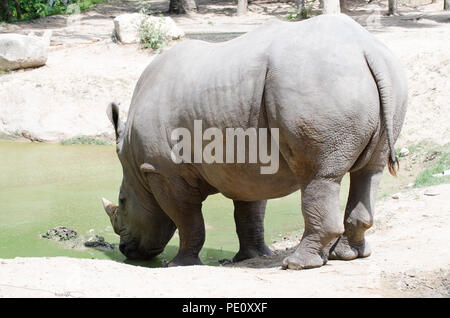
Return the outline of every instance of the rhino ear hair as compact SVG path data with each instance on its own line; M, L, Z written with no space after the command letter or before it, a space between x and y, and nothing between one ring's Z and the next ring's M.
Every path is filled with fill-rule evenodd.
M119 108L117 104L113 102L108 105L106 112L109 119L113 125L115 130L116 140L121 136L123 129L123 124L119 117Z
M146 173L157 173L157 172L154 166L148 163L143 163L140 167L141 172L145 174Z

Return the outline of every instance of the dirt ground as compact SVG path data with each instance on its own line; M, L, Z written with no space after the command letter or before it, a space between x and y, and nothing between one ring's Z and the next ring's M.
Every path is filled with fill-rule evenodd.
M277 256L250 260L242 263L219 267L203 266L149 269L110 261L66 258L21 258L0 260L0 297L249 297L450 297L450 252L448 248L450 221L450 185L442 185L431 188L395 190L400 193L399 199L387 198L378 202L374 226L367 235L373 251L372 257L347 262L331 261L322 268L304 271L280 271L281 261L298 241L300 233L273 245ZM121 13L139 11L139 2L130 0L123 2L112 0L91 11L81 14L78 20L70 22L68 16L55 16L24 23L0 25L0 33L7 32L42 34L45 29L54 29L48 64L41 68L11 72L0 75L0 136L45 141L56 141L80 135L111 137L112 130L105 115L106 105L112 100L119 102L125 118L136 80L154 56L152 52L139 49L137 45L119 45L111 41L112 18ZM448 77L450 73L450 13L441 12L442 3L418 7L402 7L398 17L383 17L385 7L381 1L372 1L373 6L359 7L350 0L349 15L370 30L398 56L407 70L409 81L409 106L402 134L397 143L398 148L427 140L440 145L450 142L450 81ZM251 2L249 15L236 18L232 2L216 2L200 5L200 13L173 17L177 24L190 36L203 33L246 32L275 17L282 18L293 9L290 3L259 1ZM168 3L153 1L152 9L163 10Z
M450 222L450 208L448 201L450 194L450 184L429 188L410 190L402 193L399 199L387 198L376 205L376 222L367 237L374 253L368 258L346 261L330 261L322 268L300 271L280 270L281 261L298 241L293 237L274 244L275 256L249 260L236 264L218 267L208 266L195 266L172 268L145 268L104 260L77 259L64 257L48 258L20 258L0 260L0 297L281 297L450 297L450 251L448 247L448 233Z

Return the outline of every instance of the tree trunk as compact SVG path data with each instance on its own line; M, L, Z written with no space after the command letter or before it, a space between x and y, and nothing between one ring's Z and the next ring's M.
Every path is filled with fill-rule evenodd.
M444 0L444 10L450 10L450 0Z
M304 8L304 0L297 0L297 9L300 13Z
M17 15L17 19L20 20L21 20L22 16L21 18L21 14L20 5L18 1L20 0L14 0L16 11Z
M197 10L197 6L195 0L170 0L169 7L169 13L183 14L189 12L195 11Z
M6 21L11 21L13 17L9 9L8 2L8 0L0 0L0 14L3 15Z
M238 16L243 15L247 13L248 5L248 1L246 0L238 0L237 10L237 14Z
M323 7L322 14L331 14L340 13L340 0L326 0L324 1L323 2Z
M388 10L388 15L398 15L398 7L397 0L389 0L388 2L389 12Z
M340 11L343 13L347 12L346 5L346 1L348 0L341 0L339 1L340 5Z

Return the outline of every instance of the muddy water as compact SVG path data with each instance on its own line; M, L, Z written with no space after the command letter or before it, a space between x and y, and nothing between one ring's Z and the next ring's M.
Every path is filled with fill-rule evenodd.
M76 145L66 146L51 144L0 142L0 258L58 256L66 256L84 258L110 259L122 262L129 262L117 249L113 251L101 251L39 238L49 229L61 225L73 228L86 239L95 234L103 236L107 242L118 244L119 238L112 230L109 220L102 207L100 199L103 196L116 202L122 175L121 168L113 146L96 146ZM204 214L206 225L206 241L200 256L204 264L217 265L219 259L230 258L238 251L238 242L235 232L232 201L220 195L209 196L204 205ZM300 194L297 192L283 198L269 201L265 220L266 242L270 243L281 238L287 233L302 229L303 225L300 209ZM134 264L149 266L161 266L165 260L170 260L176 253L179 239L175 235L162 255L149 262L134 262ZM345 178L341 198L341 208L345 203L349 178Z

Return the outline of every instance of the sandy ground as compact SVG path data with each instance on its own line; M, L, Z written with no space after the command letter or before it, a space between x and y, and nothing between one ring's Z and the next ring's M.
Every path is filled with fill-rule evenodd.
M53 29L52 43L47 64L40 68L11 72L0 76L1 111L0 116L0 136L19 137L37 141L57 141L80 135L111 137L113 132L105 115L106 105L112 101L119 102L125 118L134 87L142 71L155 56L150 50L142 50L136 45L122 45L111 42L112 19L121 13L139 11L139 2L135 0L122 1L112 0L107 4L99 5L96 9L77 16L54 16L30 22L0 25L0 33L9 32L42 34L45 29ZM371 31L397 54L407 71L409 80L409 107L403 131L397 146L404 146L428 139L438 143L450 142L450 102L450 42L447 37L450 32L450 13L441 11L440 3L416 8L401 7L402 17L383 17L385 6L383 1L373 1L370 6L358 7L348 0L351 16ZM190 36L201 33L246 32L256 27L268 19L283 18L293 10L291 4L258 0L250 4L248 16L235 17L235 5L231 2L211 2L201 5L199 14L172 16L178 25ZM152 8L156 11L166 9L168 2L152 1Z
M275 244L276 256L268 258L259 258L221 267L205 266L195 266L172 268L145 268L104 260L77 259L64 257L50 258L21 258L0 260L0 297L450 297L450 251L448 247L448 232L450 225L450 208L448 199L450 195L450 185L442 185L431 188L417 189L402 192L399 199L388 198L378 203L375 224L367 236L374 252L369 258L350 261L330 261L322 268L300 271L280 270L281 261L292 249L296 242L293 237Z

